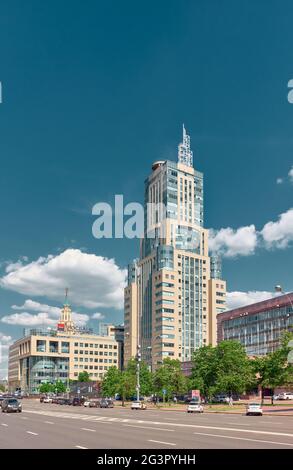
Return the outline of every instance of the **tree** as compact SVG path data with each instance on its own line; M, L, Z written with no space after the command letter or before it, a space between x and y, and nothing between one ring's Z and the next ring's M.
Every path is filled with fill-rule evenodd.
M190 386L192 389L196 389L200 390L201 394L209 399L210 399L215 392L216 388L217 376L217 367L216 352L216 348L209 346L205 346L200 348L194 352L192 360L193 364L192 373L190 379Z
M121 372L115 366L111 366L108 370L103 379L102 384L102 392L103 396L112 397L117 393L119 392L120 385L121 379Z
M124 403L127 398L129 398L134 395L136 383L135 376L127 370L126 370L121 373L119 387L119 394L121 395L122 399L122 406L124 406Z
M251 362L247 356L244 348L238 341L223 341L215 347L207 346L201 348L196 351L193 356L193 364L194 364L190 381L190 385L194 388L199 389L203 395L210 399L216 393L227 393L231 395L234 393L240 394L253 386L255 382L255 378Z
M151 394L153 390L153 378L148 366L143 360L140 364L140 372L139 376L140 380L140 392L142 396L147 396ZM136 381L137 368L137 360L133 358L131 359L130 359L127 365L126 369L132 377L133 376Z
M244 346L240 343L236 341L222 341L216 348L216 372L217 380L215 389L216 393L228 393L231 397L233 393L240 394L253 387L256 383L252 363L246 354Z
M40 393L51 393L52 391L52 384L48 383L44 383L40 385L39 390Z
M39 392L42 393L56 393L54 392L60 393L64 393L66 390L65 384L60 380L58 380L54 383L43 383L39 388Z
M181 370L181 365L179 360L169 358L165 358L162 365L155 372L153 381L155 390L158 395L163 396L163 390L165 390L165 396L168 401L173 395L185 393L187 390L187 379L183 374Z
M83 371L79 373L78 377L78 381L81 382L88 382L90 381L90 377L88 372L87 371Z
M290 350L289 341L293 339L293 333L287 332L282 336L280 348L275 351L264 356L256 357L253 361L253 366L257 379L257 383L261 390L262 402L263 400L263 392L264 388L270 388L274 390L277 386L289 385L293 383L293 365L288 363L288 357Z
M5 392L5 386L2 384L0 384L0 390L1 392Z

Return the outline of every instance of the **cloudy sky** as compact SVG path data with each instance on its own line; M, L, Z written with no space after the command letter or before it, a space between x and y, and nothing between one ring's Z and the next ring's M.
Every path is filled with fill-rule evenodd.
M125 202L143 200L143 183L155 159L167 158L175 161L184 121L191 136L195 167L205 173L205 226L210 229L210 248L223 256L223 273L228 285L230 307L268 298L277 282L287 291L292 291L293 230L293 106L287 100L289 80L293 78L292 45L292 3L260 0L249 2L206 0L115 1L107 2L72 0L69 4L55 0L48 2L12 0L2 2L0 20L0 81L2 85L2 102L0 106L0 338L2 353L0 376L4 376L8 344L21 334L24 327L55 325L66 287L70 287L70 300L76 321L98 329L99 320L122 322L123 288L127 263L138 254L138 242L133 240L98 240L92 237L92 205L102 201L113 204L115 194L123 194Z

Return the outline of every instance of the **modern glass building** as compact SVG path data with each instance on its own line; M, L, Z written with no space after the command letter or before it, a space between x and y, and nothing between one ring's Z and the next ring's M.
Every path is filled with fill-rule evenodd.
M275 298L253 304L233 310L228 311L218 315L218 342L225 340L235 340L243 344L248 355L254 356L263 355L274 351L279 347L282 334L286 331L293 331L293 293L279 296Z
M65 304L61 312L61 317L56 329L25 329L23 337L11 345L9 351L8 381L10 391L20 389L31 394L37 394L42 383L49 383L53 384L60 380L68 386L69 380L77 380L80 372L87 371L91 380L99 382L110 367L115 365L118 369L121 365L121 341L116 340L116 336L107 330L108 335L98 335L75 326L71 318L71 310L69 305Z
M204 207L203 174L193 168L193 154L190 148L190 138L183 126L183 140L178 149L178 162L163 160L156 161L152 166L152 172L145 182L144 211L145 221L144 236L141 242L140 259L129 265L128 284L125 290L125 363L135 353L137 344L141 344L142 358L154 368L166 357L176 358L182 361L190 360L194 350L206 344L216 344L216 315L225 309L226 282L221 279L220 260L214 262L215 267L211 273L211 259L208 252L208 230L204 228Z

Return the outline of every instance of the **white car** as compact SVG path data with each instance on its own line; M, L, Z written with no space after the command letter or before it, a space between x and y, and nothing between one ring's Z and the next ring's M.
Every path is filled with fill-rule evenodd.
M144 410L146 409L146 405L143 402L135 401L131 403L131 409L136 410L140 409Z
M204 409L200 402L194 402L192 401L188 404L187 409L187 413L203 413Z
M90 401L88 400L87 399L84 403L84 407L89 407L90 405Z
M293 393L288 392L284 392L280 394L279 393L279 398L277 399L282 400L293 400Z
M262 416L263 415L263 411L260 404L256 403L250 403L252 404L248 404L246 410L246 414L247 416L252 415Z
M52 398L50 397L45 397L43 401L43 403L52 403Z

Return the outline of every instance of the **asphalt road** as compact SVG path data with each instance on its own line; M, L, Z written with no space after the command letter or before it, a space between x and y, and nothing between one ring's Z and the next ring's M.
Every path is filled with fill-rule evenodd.
M205 413L201 415L189 414L180 411L140 410L130 410L117 406L113 409L90 409L83 407L76 407L56 405L23 400L23 413L0 413L0 448L5 449L19 448L40 449L76 448L109 449L207 449L242 448L267 449L271 448L288 449L293 448L293 418L285 416L267 416L257 417L240 415L216 414Z

